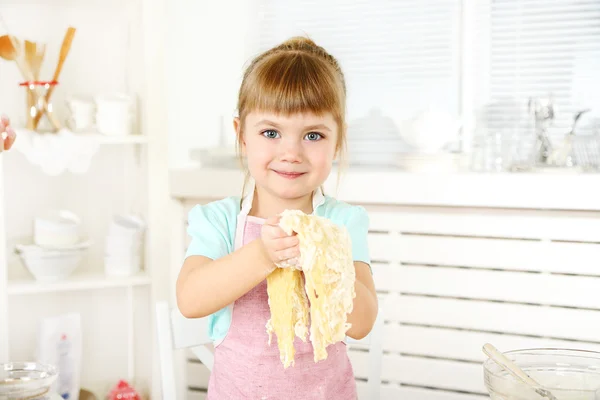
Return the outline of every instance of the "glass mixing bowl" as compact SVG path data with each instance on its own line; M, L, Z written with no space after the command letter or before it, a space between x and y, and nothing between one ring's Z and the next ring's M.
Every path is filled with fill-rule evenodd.
M13 363L0 364L0 400L45 399L50 397L49 390L53 383L57 377L57 370L54 366L32 362L11 362Z
M551 391L558 400L600 400L600 353L591 351L560 349L529 349L527 350L519 350L503 353L518 366L545 388ZM541 396L536 393L528 386L519 381L490 359L483 362L485 385L492 399L497 400L544 400Z

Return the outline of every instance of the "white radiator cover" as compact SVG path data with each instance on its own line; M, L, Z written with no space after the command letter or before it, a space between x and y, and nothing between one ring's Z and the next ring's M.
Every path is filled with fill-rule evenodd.
M471 400L488 398L483 384L482 345L489 341L502 350L537 347L565 347L600 351L600 202L597 210L562 209L558 210L541 209L529 206L502 208L484 206L381 204L356 202L366 207L371 219L369 239L374 277L386 321L384 347L382 399L433 400ZM188 399L201 399L208 380L208 371L199 363L188 360L185 386L190 388ZM187 243L184 230L187 211L195 204L211 201L205 194L208 190L205 181L199 195L181 198L181 255ZM360 390L366 371L366 353L349 350ZM580 193L571 193L575 198L586 193L583 187ZM435 200L435 188L431 188L431 197Z

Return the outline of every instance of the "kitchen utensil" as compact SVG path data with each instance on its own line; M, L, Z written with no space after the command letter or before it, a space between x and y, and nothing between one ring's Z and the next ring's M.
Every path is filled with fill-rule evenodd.
M35 82L35 77L26 61L24 45L11 35L7 34L8 38L13 48L13 53L9 51L6 55L8 60L15 61L23 76L28 82ZM49 119L56 130L61 130L61 125L54 115L49 107L45 98L38 89L36 95L37 102L38 100L41 106L40 108L44 110ZM9 31L8 26L0 13L0 22L8 33ZM35 117L41 118L42 113L38 113ZM37 88L33 87L32 90Z
M554 348L538 348L509 351L502 354L548 390L559 400L600 400L600 352ZM490 357L483 364L485 386L492 400L540 400L544 398L534 391L531 386L514 377L510 372Z
M16 51L11 40L8 35L2 35L4 36L0 36L0 57L8 61L13 61L15 58L15 53Z
M36 81L38 81L40 77L40 72L41 66L45 53L45 44L40 44L26 40L25 43L25 49L26 59Z
M548 161L549 163L554 165L559 166L571 167L575 165L573 154L573 138L575 134L575 129L578 121L582 115L590 111L590 109L586 109L578 112L574 115L573 122L570 130L565 137L561 146L556 149L552 152Z
M555 119L556 111L553 96L538 98L530 98L528 104L530 114L533 115L535 123L535 132L537 140L535 148L535 159L538 164L546 165L552 152L552 144L548 136L548 128L551 126Z
M60 51L58 64L57 65L53 76L52 81L58 81L61 72L65 61L69 53L74 35L75 35L76 29L72 27L69 27L64 37ZM48 102L53 92L53 88L49 88L51 89L46 93L45 97L45 101ZM42 115L38 115L34 120L34 128L36 128Z
M533 379L507 357L496 349L494 346L488 343L483 346L483 352L495 362L518 379L527 385L528 385L539 395L550 400L558 400L551 392L541 386L538 382Z

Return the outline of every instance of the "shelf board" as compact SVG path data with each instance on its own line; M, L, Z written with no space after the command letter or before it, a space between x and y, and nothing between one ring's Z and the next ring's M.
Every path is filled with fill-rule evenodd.
M81 133L77 135L85 136L97 141L102 144L146 144L148 140L147 141L147 136L143 135L135 134L129 135L115 136L105 135L97 133Z
M114 288L121 288L150 285L152 279L145 273L141 273L128 277L107 277L101 273L89 274L75 274L67 279L55 282L39 282L31 278L27 279L11 280L8 281L8 294L12 295L33 294L55 292L90 290L96 290Z
M148 136L141 134L119 135L107 135L99 133L95 131L72 132L71 134L75 136L95 141L100 144L104 145L111 144L148 144ZM22 128L16 128L17 136L46 135L52 136L54 134L50 132L35 132Z

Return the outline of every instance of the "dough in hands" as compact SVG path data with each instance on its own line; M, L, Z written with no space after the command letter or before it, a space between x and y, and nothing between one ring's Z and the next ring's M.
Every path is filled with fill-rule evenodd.
M327 346L343 340L350 325L347 321L347 315L352 311L355 294L355 270L352 256L350 236L346 228L335 224L327 218L305 214L298 210L286 210L281 214L280 225L287 234L297 233L300 245L300 257L297 265L302 271L291 265L283 264L267 277L267 287L271 316L266 326L271 345L272 333L276 334L281 360L285 368L294 365L295 349L293 343L296 335L305 342L310 324L310 338L314 351L314 362L327 359Z

